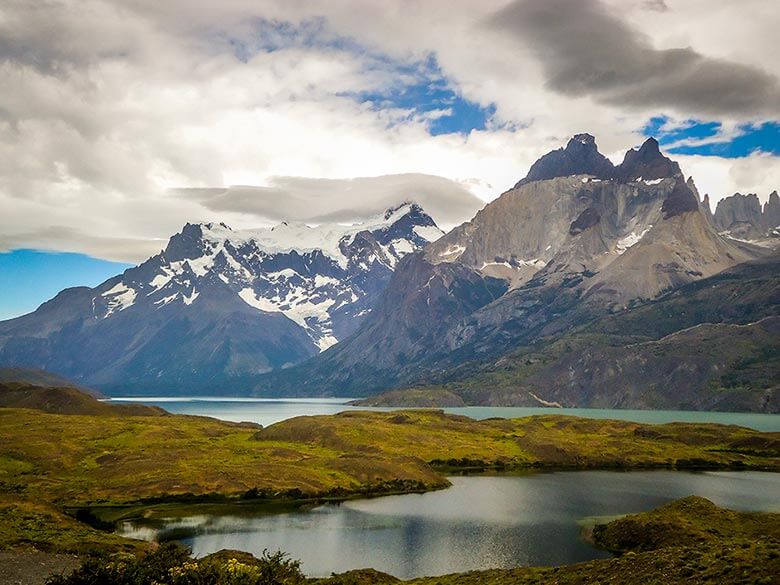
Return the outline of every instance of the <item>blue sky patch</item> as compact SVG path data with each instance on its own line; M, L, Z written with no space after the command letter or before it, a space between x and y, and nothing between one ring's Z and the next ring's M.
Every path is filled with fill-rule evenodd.
M368 102L376 109L390 108L408 110L411 117L421 117L426 120L430 135L458 133L467 134L473 130L484 130L495 112L495 105L485 107L464 98L451 88L443 78L432 76L421 78L412 84L390 88L381 92L368 92L355 95L354 98L364 102Z
M723 125L719 122L706 122L691 120L681 125L667 129L663 127L669 122L667 117L659 116L651 119L643 129L644 136L654 136L669 154L716 156L730 158L747 156L756 150L780 156L780 122L767 122L760 124L745 124L738 127L739 133L735 137L718 139Z
M57 253L20 249L5 253L0 253L0 321L31 312L65 288L77 286L96 286L107 279L120 273L133 265L92 258L86 255L73 253Z
M375 90L341 95L362 103L369 102L374 109L396 109L410 111L408 119L420 118L424 120L431 135L456 133L467 134L473 130L484 130L496 111L494 104L484 106L466 99L455 89L443 73L435 57L431 55L424 59L411 62L402 62L357 43L354 39L333 34L328 28L327 21L321 18L314 18L295 24L260 19L248 25L250 32L241 38L236 37L218 36L222 43L226 43L236 58L245 63L259 52L271 52L290 47L338 51L358 55L365 61L369 70L388 73L387 78L395 80L393 85Z
M376 109L390 108L410 111L410 117L421 117L426 121L430 134L435 135L456 133L467 134L473 130L484 130L495 113L496 109L494 104L483 106L465 98L452 87L433 55L425 60L411 65L399 66L399 78L407 81L379 91L358 93L352 96L356 100L369 103Z

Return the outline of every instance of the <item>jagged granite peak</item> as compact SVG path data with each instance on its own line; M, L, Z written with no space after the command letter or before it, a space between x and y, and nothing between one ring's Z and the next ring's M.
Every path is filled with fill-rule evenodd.
M747 241L770 247L777 247L780 243L780 231L778 227L780 223L780 198L775 190L769 197L768 201L762 206L757 195L753 193L746 194L736 193L719 201L714 214L714 223L721 234L733 239Z
M662 210L665 220L686 212L699 211L699 202L697 196L688 184L679 177L676 180L673 188L663 201Z
M715 216L719 227L723 229L728 229L734 222L743 222L748 221L757 224L761 223L762 209L758 196L754 193L743 194L738 192L719 201L716 207Z
M565 176L585 174L604 179L609 178L613 175L614 167L610 160L599 152L594 138L591 134L582 133L573 136L568 142L565 148L556 149L544 155L532 165L526 177L516 184L515 188L530 182Z
M199 385L288 366L324 350L353 332L370 312L400 260L441 236L442 232L418 204L407 201L358 224L308 224L285 222L271 228L235 230L223 223L187 223L160 253L93 288L66 290L31 314L0 323L0 362L17 365L35 364L107 390L127 384L131 390L145 384L157 389Z
M775 189L770 195L768 200L763 209L764 222L768 229L773 230L780 228L780 196Z
M711 225L715 226L715 220L710 201L709 194L705 194L701 202L700 209L702 213L707 219Z
M623 162L615 168L614 177L622 181L635 181L640 180L649 181L675 177L682 175L679 165L661 153L658 141L651 136L641 146L638 150L631 149L626 152Z

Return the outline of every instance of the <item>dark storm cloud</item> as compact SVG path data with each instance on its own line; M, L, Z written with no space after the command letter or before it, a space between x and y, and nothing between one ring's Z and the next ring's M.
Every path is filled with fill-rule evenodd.
M669 9L667 5L664 0L644 0L641 5L644 9L660 12L664 12Z
M689 48L657 50L645 34L631 27L597 0L519 0L497 13L492 20L493 27L510 33L526 44L541 63L548 86L559 93L575 96L590 96L601 102L629 107L673 108L679 111L713 116L747 115L780 115L780 83L777 78L757 68L725 60L706 57Z

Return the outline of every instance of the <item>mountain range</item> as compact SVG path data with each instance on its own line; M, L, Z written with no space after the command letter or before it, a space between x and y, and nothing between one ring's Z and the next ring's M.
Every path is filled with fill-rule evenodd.
M80 287L65 290L30 314L0 323L0 364L45 369L107 392L130 392L142 388L151 393L195 390L223 391L231 380L289 366L316 354L354 332L369 313L401 258L443 235L435 223L416 203L404 203L362 224L309 226L284 222L272 228L236 231L223 224L187 224L157 255L94 288Z
M600 153L592 135L580 134L534 163L524 178L466 222L445 235L418 205L408 202L355 226L286 224L262 230L235 231L222 224L186 225L160 254L97 287L67 289L32 313L0 324L0 365L44 368L109 393L238 393L265 396L319 395L364 396L391 391L375 402L408 404L422 395L427 403L496 404L780 411L778 357L780 199L775 191L762 208L756 195L734 195L719 202L714 214L676 162L663 155L655 138L628 152L617 166Z
M490 404L678 408L713 408L716 401L703 396L705 385L720 388L720 372L748 356L734 352L734 359L708 360L703 375L684 375L690 360L664 366L679 371L674 384L692 386L683 393L677 385L662 385L654 396L642 393L646 381L660 382L668 372L644 369L636 385L623 376L608 351L590 359L581 371L559 358L555 344L560 342L577 356L595 347L626 347L626 342L654 341L688 327L724 320L717 310L720 303L735 303L741 294L732 290L733 298L716 297L717 288L707 288L692 320L687 308L672 304L675 315L662 330L642 331L643 321L625 320L632 325L615 338L591 337L585 346L566 345L565 338L581 328L618 314L628 315L679 290L744 263L754 263L761 278L765 276L775 285L762 287L760 296L735 322L745 324L778 313L776 254L771 248L721 235L697 194L693 180L686 181L678 165L660 153L657 141L649 139L638 149L630 149L617 167L599 153L592 135L577 135L563 148L547 154L531 167L527 177L487 206L472 219L401 262L379 303L357 333L321 356L288 371L263 377L254 387L256 393L322 392L367 395L395 388L443 390L469 404ZM777 377L767 370L759 397L729 407L764 410L778 409ZM557 369L537 384L528 377L544 363ZM658 348L633 346L625 351L642 359ZM762 336L777 348L777 332L771 329ZM611 372L611 376L589 376L594 367ZM397 403L408 403L403 393L393 393ZM737 281L737 288L751 286L749 281ZM724 347L728 346L729 330L723 334ZM751 350L764 351L760 344L752 343Z

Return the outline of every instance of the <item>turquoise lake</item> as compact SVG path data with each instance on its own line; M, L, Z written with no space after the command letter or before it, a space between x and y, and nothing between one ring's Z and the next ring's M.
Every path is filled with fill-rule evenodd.
M236 422L245 421L255 422L265 426L296 416L333 414L347 410L395 410L388 408L351 407L347 398L275 399L208 397L159 397L129 398L114 397L113 401L132 401L159 406L173 413L208 416ZM560 414L601 419L609 418L655 424L670 422L709 422L738 425L763 431L780 432L780 415L745 413L706 412L696 411L667 411L600 409L566 409L535 407L469 407L443 408L447 412L482 419L495 417L512 418L541 414Z

